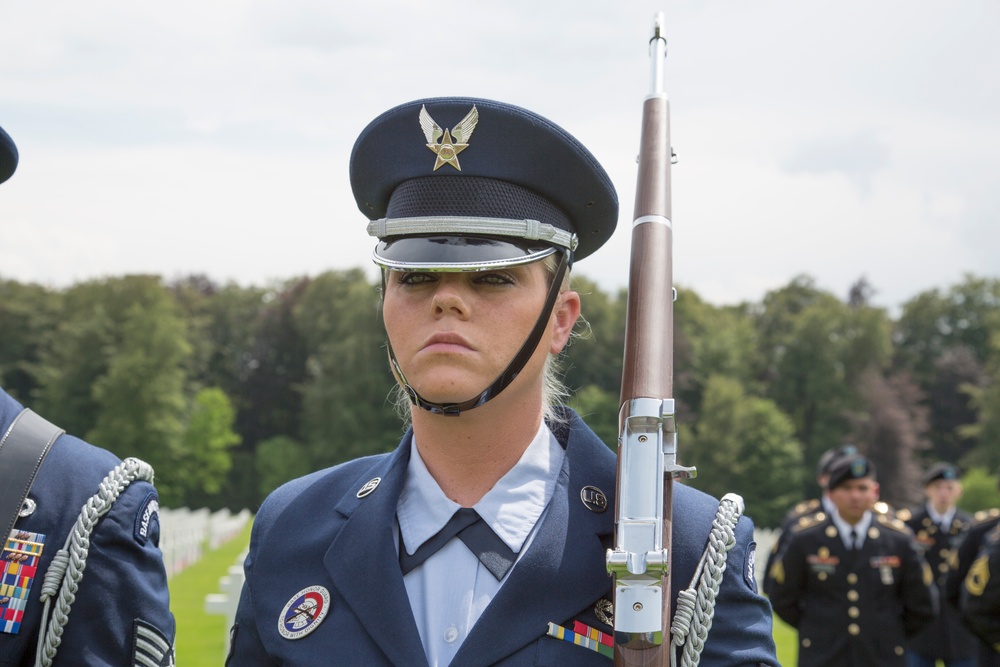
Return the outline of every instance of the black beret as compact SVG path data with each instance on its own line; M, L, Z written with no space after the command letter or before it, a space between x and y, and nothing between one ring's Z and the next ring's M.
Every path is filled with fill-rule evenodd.
M0 183L6 181L14 172L17 166L18 160L18 153L15 144L6 132L0 126Z
M618 221L618 200L613 184L594 156L570 134L547 119L519 107L495 101L475 98L431 98L405 103L378 116L360 134L351 153L350 179L357 205L370 221L369 233L381 240L375 251L375 262L390 267L420 266L433 270L459 270L533 261L563 247L571 249L576 260L588 256L609 239Z
M851 480L875 477L875 466L867 457L859 454L839 458L830 466L827 489L832 490L844 483Z
M953 464L947 463L938 463L931 467L924 476L924 484L925 486L937 480L959 480L961 476L959 468Z
M830 449L823 453L819 460L817 468L817 476L821 476L829 473L830 468L835 461L840 458L857 454L859 450L852 444L845 444L838 447Z

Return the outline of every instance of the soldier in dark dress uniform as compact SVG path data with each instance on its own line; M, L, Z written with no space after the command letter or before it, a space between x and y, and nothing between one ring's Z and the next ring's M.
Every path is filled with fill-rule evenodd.
M823 453L819 459L817 467L816 480L821 492L820 498L815 498L799 502L788 511L782 521L778 538L769 552L764 572L769 572L775 561L777 555L786 544L793 528L801 522L808 522L810 517L818 512L824 512L828 514L834 510L827 494L826 488L830 467L839 457L857 454L856 446L850 444L846 444L839 447L830 449ZM770 596L769 583L771 579L765 577L764 586L764 593Z
M979 555L970 569L964 581L960 604L962 613L969 626L990 649L994 656L1000 656L1000 526L995 526L987 535Z
M776 614L799 631L799 667L848 667L905 666L905 640L927 626L935 617L930 570L914 545L911 532L899 521L871 510L879 495L873 466L867 458L857 455L841 459L831 468L828 489L836 510L831 516L820 512L792 529L792 535L769 572L772 604Z
M915 534L917 544L933 573L938 591L944 591L949 573L954 563L953 552L972 524L972 516L956 507L962 491L959 468L949 463L939 463L930 468L924 476L924 490L926 502L911 509L901 510L897 515ZM937 660L943 661L946 667L975 667L975 640L964 627L956 610L946 604L940 604L938 619L907 645L909 667L934 667Z
M996 526L1000 525L1000 509L994 508L976 512L973 516L971 526L960 541L952 556L953 567L949 571L944 591L945 602L955 609L959 608L963 584L973 563L976 559L984 543L985 538ZM1000 654L982 640L978 640L976 649L977 653L977 667L1000 667ZM998 483L1000 483L1000 474L998 474Z

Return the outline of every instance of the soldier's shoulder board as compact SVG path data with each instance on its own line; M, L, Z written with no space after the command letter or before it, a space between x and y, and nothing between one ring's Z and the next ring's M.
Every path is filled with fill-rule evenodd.
M823 523L826 519L826 514L821 511L800 517L792 529L792 533L798 533Z
M973 522L978 524L987 521L994 520L1000 517L1000 508L990 508L992 509L981 510L976 512L973 517Z
M820 508L820 501L817 499L810 499L799 503L794 506L791 513L796 516L806 514L812 513Z
M897 518L882 514L876 514L875 517L879 524L889 529L904 533L909 533L911 532L909 528L904 522Z

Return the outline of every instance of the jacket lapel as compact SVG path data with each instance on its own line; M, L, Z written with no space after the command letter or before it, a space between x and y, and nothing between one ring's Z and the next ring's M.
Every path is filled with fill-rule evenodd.
M611 579L602 568L606 550L601 538L612 533L613 515L592 513L579 499L582 486L613 483L613 474L596 466L603 458L592 450L592 445L576 439L569 444L565 461L545 517L528 550L512 570L509 578L472 629L452 663L453 667L469 667L494 664L545 634L549 622L561 623L578 614L601 597L610 594ZM614 507L612 486L608 498L608 508Z
M346 521L324 557L324 564L336 587L375 643L389 658L393 664L423 667L427 665L425 655L402 578L392 531L397 502L402 488L409 457L410 437L406 436L382 469L377 468L356 483L359 490L372 477L382 477L376 489L360 499L350 492L337 506L336 511L346 517Z

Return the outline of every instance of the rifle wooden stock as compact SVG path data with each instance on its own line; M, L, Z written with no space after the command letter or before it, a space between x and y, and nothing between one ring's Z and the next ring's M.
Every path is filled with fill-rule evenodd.
M621 398L622 412L620 428L618 488L616 496L620 505L627 490L622 486L630 473L623 473L629 405L638 398L662 401L673 396L673 297L670 181L671 149L669 135L669 108L666 95L662 93L662 59L665 55L665 40L659 45L661 17L657 17L653 41L653 91L644 101L631 251ZM618 667L633 665L667 667L670 663L670 620L671 594L669 568L662 571L660 601L662 617L661 642L652 644L642 641L619 643L625 635L619 633L617 624L614 664ZM672 516L672 479L674 426L671 401L669 431L661 426L661 437L670 438L670 454L659 471L649 470L647 475L662 475L662 521L661 536L663 553L670 555ZM616 549L624 545L616 524ZM616 584L615 612L619 613L619 589ZM641 485L644 489L655 483L645 479Z

